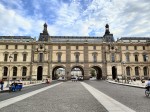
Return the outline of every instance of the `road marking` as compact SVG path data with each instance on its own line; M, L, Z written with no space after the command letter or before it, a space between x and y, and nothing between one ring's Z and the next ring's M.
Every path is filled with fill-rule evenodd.
M22 100L34 95L41 92L53 87L54 87L63 83L64 82L59 82L61 83L54 84L47 87L45 87L41 89L36 90L22 95L8 99L0 102L0 109L7 106Z
M119 102L106 95L93 87L83 82L79 82L95 97L109 112L137 112L133 110Z

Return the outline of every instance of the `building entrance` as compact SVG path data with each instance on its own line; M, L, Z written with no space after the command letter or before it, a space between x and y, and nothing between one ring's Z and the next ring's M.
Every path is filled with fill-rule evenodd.
M112 79L116 79L117 77L117 69L114 65L112 68Z
M37 72L37 80L42 80L43 68L42 66L39 66Z

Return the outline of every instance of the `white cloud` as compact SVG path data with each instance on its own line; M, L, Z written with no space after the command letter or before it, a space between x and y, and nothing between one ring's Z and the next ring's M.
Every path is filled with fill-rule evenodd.
M110 26L110 32L114 34L115 38L119 38L123 36L148 36L150 29L150 4L149 0L121 0L92 0L94 1L89 0L83 1L86 2L86 8L81 4L81 0L73 0L69 3L58 0L53 0L49 1L45 0L41 1L33 0L32 5L34 5L34 15L32 16L26 15L21 3L9 3L14 4L20 8L14 9L9 9L4 6L0 3L0 12L1 18L0 25L5 27L1 27L0 35L16 35L20 34L21 35L25 35L38 36L43 29L43 24L45 20L49 21L48 26L48 30L50 35L56 36L60 35L65 36L87 36L91 34L91 31L94 36L103 36L105 28L105 24L108 23ZM44 4L45 7L43 9L43 5L40 4ZM38 19L42 17L44 19Z
M39 20L37 21L30 18L26 18L18 14L14 10L10 9L6 9L3 5L0 4L0 15L2 15L0 23L0 26L4 26L2 27L1 28L1 32L0 34L3 35L19 35L17 34L24 36L24 35L35 36L34 34L35 32L39 32L42 30L40 30L44 22L45 21Z

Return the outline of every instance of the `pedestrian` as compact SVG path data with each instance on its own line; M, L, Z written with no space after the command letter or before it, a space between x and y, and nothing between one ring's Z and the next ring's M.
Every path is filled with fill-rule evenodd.
M1 85L1 90L3 90L3 87L4 83L3 78L0 83Z
M149 91L150 91L150 77L146 85L146 89Z

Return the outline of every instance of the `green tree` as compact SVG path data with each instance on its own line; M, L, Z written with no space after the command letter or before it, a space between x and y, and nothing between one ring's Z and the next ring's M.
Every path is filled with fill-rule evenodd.
M95 77L96 76L95 72L96 71L92 69L90 72L92 77Z

